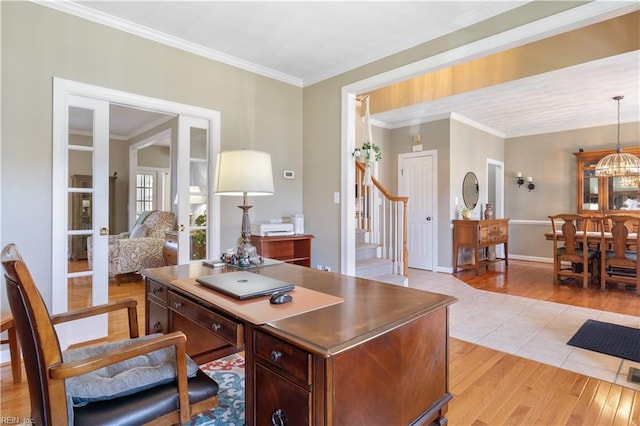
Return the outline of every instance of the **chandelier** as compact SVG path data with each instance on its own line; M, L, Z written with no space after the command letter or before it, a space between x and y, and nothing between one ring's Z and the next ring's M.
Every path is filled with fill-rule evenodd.
M595 175L607 177L616 176L629 176L640 175L640 159L634 155L622 152L622 149L620 143L620 101L625 97L623 96L615 96L613 99L617 101L618 105L618 128L616 152L608 155L604 157L596 164Z

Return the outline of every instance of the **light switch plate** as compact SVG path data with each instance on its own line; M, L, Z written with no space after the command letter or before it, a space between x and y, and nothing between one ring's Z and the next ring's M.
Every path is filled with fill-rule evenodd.
M286 179L293 179L294 177L294 171L290 170L284 170L283 173L283 177Z

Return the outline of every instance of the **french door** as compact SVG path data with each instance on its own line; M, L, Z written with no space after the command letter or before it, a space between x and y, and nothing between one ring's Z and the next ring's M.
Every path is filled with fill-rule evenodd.
M178 141L176 161L177 165L176 169L178 210L177 214L178 240L178 263L182 264L211 258L220 254L211 246L209 229L210 215L209 206L212 198L210 185L214 163L211 158L209 123L207 120L180 115L178 125Z
M65 284L54 289L52 303L54 313L108 303L108 281L107 262L109 223L109 102L73 95L65 97L62 117L57 117L67 124L59 129L62 133L60 143L54 144L53 205L60 214L53 224L53 273L54 281L62 276ZM65 341L69 345L107 335L107 314L75 321L64 327L60 327L59 332L63 333L72 328L74 333L65 333Z
M62 79L54 78L53 126L52 219L52 274L51 309L54 314L77 308L106 303L108 299L108 244L110 231L109 226L109 205L116 200L109 200L109 107L112 103L179 116L178 136L172 141L171 158L170 198L180 232L179 262L184 263L219 254L220 243L219 200L210 194L215 161L210 161L220 149L220 112ZM84 320L57 326L59 340L63 349L75 343L106 337L108 330L107 317L104 315L90 321ZM135 206L120 206L131 210ZM194 245L194 240L203 243Z

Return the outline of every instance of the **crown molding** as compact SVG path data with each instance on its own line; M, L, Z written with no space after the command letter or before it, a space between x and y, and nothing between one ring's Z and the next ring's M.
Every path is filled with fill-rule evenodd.
M34 3L113 28L119 30L200 56L270 78L299 87L303 86L302 79L234 57L224 53L198 45L136 23L115 17L67 0L62 1L44 0L29 0Z

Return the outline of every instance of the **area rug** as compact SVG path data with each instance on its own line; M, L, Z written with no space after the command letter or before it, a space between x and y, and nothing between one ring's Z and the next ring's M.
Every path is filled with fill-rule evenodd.
M243 356L239 354L234 354L223 358L209 362L200 366L200 369L214 379L219 385L219 391L218 395L219 403L215 409L202 413L192 419L189 425L194 426L241 426L245 424L245 383L244 368L245 364Z
M633 361L640 362L640 329L608 323L589 319L585 322L571 339L566 344Z

